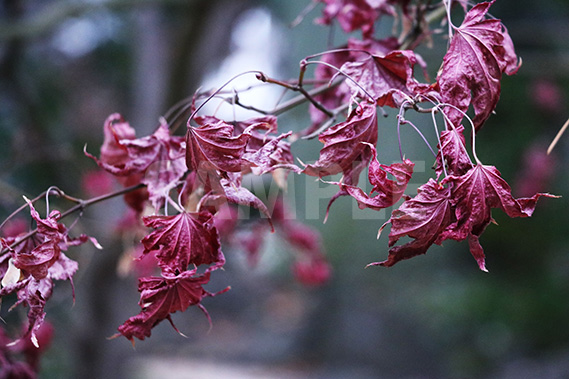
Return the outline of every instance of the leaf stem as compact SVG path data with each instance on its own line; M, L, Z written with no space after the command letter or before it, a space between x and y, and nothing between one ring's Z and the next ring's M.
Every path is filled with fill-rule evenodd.
M371 102L375 102L375 98L364 88L354 79L339 68L327 62L321 61L312 61L310 62L306 62L307 66L309 64L321 64L331 68L337 71L337 72L351 81L360 89L362 90L362 92L366 94Z
M234 76L228 80L220 87L207 97L205 101L200 104L192 113L188 119L187 124L189 128L190 122L195 116L211 99L217 95L228 85L233 81L238 78L245 75L249 74L253 74L260 75L265 75L261 71L255 70L250 70L238 74Z

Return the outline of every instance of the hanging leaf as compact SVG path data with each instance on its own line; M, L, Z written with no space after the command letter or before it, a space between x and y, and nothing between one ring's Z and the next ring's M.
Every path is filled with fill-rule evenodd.
M438 74L437 81L441 96L443 102L455 106L465 113L471 104L474 108L475 116L473 120L476 130L479 130L496 107L500 93L500 84L502 73L509 75L516 73L520 65L514 50L513 43L506 29L499 19L486 19L487 11L494 1L477 4L467 13L461 27L453 27L454 33ZM454 125L459 125L463 117L462 113L449 107L445 110Z

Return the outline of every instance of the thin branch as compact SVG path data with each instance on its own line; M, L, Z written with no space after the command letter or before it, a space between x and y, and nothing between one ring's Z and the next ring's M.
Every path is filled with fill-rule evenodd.
M278 106L269 113L276 116L283 113L284 113L309 100L304 93L283 103ZM315 88L306 92L311 97L313 97L326 92L336 87L344 81L342 80L336 80L330 84L326 84Z
M127 187L117 191L96 197L86 200L82 200L74 199L79 201L79 203L64 212L62 212L58 220L60 220L78 211L81 212L90 206L110 199L122 195L145 187L145 185L141 183L130 187ZM38 232L37 229L32 230L6 248L2 249L0 253L0 256L6 254L9 250L14 248L26 240L34 236ZM41 194L32 200L32 203L40 199L46 195L49 190L53 190L55 187L51 187L48 191L45 191ZM25 204L16 211L20 211L29 206ZM59 192L63 195L63 190Z
M333 117L333 114L327 109L311 95L309 91L302 87L302 69L301 72L301 76L297 85L292 85L286 82L271 78L262 73L257 74L257 79L263 82L269 83L276 84L293 91L299 92L318 109L324 113L329 117Z
M334 116L322 124L318 129L307 135L302 137L302 139L306 140L315 138L316 137L321 133L328 129L329 127L333 125L338 115L348 109L350 105L349 103L345 103L339 107L334 109L332 112Z
M549 155L558 142L561 137L569 126L569 118L564 124L557 134L554 139L551 143L547 150L547 154Z

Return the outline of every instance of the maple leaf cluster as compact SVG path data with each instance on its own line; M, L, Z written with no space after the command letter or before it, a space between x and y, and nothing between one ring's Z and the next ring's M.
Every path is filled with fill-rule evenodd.
M318 137L324 145L317 163L305 166L304 174L322 177L339 173L344 174L337 184L341 190L331 199L329 207L337 197L349 195L357 201L359 207L377 210L393 206L403 197L402 203L380 230L390 224L388 259L370 265L391 266L400 261L425 253L432 244L441 244L445 239L468 240L470 250L480 269L486 271L485 255L478 239L492 221L491 208L500 208L510 217L531 217L539 197L553 195L540 193L528 198L514 198L508 185L495 167L481 164L472 145L473 162L467 150L464 122L472 131L472 140L496 107L499 97L502 74L513 75L520 66L511 38L501 21L488 17L488 11L494 1L480 3L468 10L466 2L460 2L466 13L461 26L450 25L450 42L434 83L421 83L414 76L414 65L427 66L421 57L405 47L407 34L397 39L390 38L379 40L373 38L373 24L381 15L392 14L394 6L400 5L403 22L416 25L425 25L426 4L412 4L408 1L377 1L321 0L325 5L322 18L317 21L329 25L335 18L345 32L361 30L363 39L350 38L345 47L325 53L315 74L317 79L333 82L338 76L345 76L343 83L319 98L329 108L337 108L348 99L359 99L359 103L345 121L320 133ZM408 109L418 109L421 103L432 106L431 114L443 113L445 129L439 133L435 163L435 177L419 187L415 198L404 194L413 173L414 163L401 153L402 162L385 165L377 162L377 106L399 108L398 124L412 124L403 117ZM367 166L372 192L368 194L358 186L359 175ZM317 130L323 119L322 113L313 107L311 114L314 124L307 133ZM421 36L415 36L415 41L431 37L431 31L423 28ZM403 237L411 237L411 241L401 245L395 245ZM466 113L471 107L474 113L472 120ZM442 2L440 6L450 9L449 2Z
M44 220L38 213L30 200L26 199L31 215L37 226L30 234L21 224L11 227L0 240L3 254L0 258L0 276L2 277L0 293L0 300L10 294L16 294L17 300L11 309L20 305L28 308L27 323L21 336L14 341L10 341L10 346L20 346L26 344L28 350L40 349L41 334L42 327L47 328L44 323L45 317L45 305L52 295L55 281L70 281L74 298L72 279L78 268L77 262L66 256L65 251L71 246L77 246L90 240L98 248L102 248L95 239L86 235L82 234L77 237L70 237L68 228L59 221L61 213L54 209Z
M500 208L510 217L531 217L539 197L554 197L542 192L526 198L513 198L510 187L495 167L482 164L476 154L475 137L497 106L502 75L513 75L520 66L511 38L501 21L487 16L493 1L480 3L469 9L466 1L436 3L404 0L313 0L323 4L322 15L316 22L327 25L337 22L344 31L351 34L346 45L303 60L298 82L282 82L258 73L259 80L299 92L310 105L311 125L300 131L279 131L277 112L261 111L259 116L244 120L223 120L214 115L198 114L204 104L222 93L197 94L187 107L191 112L184 135L175 135L175 123L162 119L152 135L137 138L134 128L118 114L113 114L104 122L104 141L98 158L85 151L102 169L115 176L125 188L124 200L135 213L143 232L138 260L155 262L155 273L145 272L138 281L140 313L128 319L117 330L130 341L146 339L157 324L167 319L175 328L170 315L196 305L206 313L201 300L227 291L210 292L204 288L212 274L224 266L226 259L221 249L222 242L240 247L253 265L258 261L265 234L275 231L295 252L292 272L300 282L310 285L322 284L332 276L319 234L291 216L282 194L266 204L244 184L244 176L271 176L281 187L289 174L303 174L321 179L340 174L340 180L328 181L339 188L329 202L326 218L335 199L350 195L361 209L379 210L399 205L379 231L390 225L388 259L370 265L391 266L398 262L427 252L429 247L449 239L467 242L480 270L486 270L485 255L479 239L492 220L492 208ZM44 318L44 305L51 295L54 280L72 280L78 264L63 253L67 248L90 240L86 235L71 239L58 211L53 211L43 220L30 201L27 205L38 228L32 234L3 237L0 260L1 296L17 292L17 304L29 306L27 335L37 344L36 333ZM386 107L398 109L397 128L409 123L433 151L434 175L411 197L406 193L415 165L400 145L401 161L387 165L378 161L378 111ZM426 73L427 63L412 49L437 34L430 29L426 14L445 10L450 42L434 82L422 82L414 76L417 64ZM418 128L404 117L411 110L443 118L444 128L437 133L436 148L432 147ZM308 164L296 162L291 151L291 142L317 136L322 145L318 159ZM386 17L401 17L400 37L375 38L375 25ZM238 206L257 209L258 217L247 220L246 228L239 228ZM459 3L467 14L459 27L451 23L450 10L452 3ZM303 78L308 65L317 64L311 83L322 86L310 92L304 88ZM358 183L364 170L372 189L368 194ZM404 236L412 240L397 245ZM228 102L240 107L237 99Z
M186 136L171 135L165 120L150 137L136 138L134 129L119 114L112 114L104 124L105 138L99 159L86 152L101 168L118 177L124 186L140 184L145 186L135 195L128 193L126 202L141 214L149 205L152 213L158 213L165 207L172 206L178 214L142 216L143 225L153 230L141 240L143 250L139 261L149 256L155 257L161 276L144 276L139 279L139 287L141 312L119 327L119 333L129 339L150 337L152 327L164 320L169 320L177 331L169 315L196 305L206 312L200 301L207 296L214 296L230 288L212 294L202 287L209 282L211 273L224 266L225 257L221 249L219 228L224 229L224 237L234 241L236 215L229 211L229 216L220 211L228 208L230 204L256 208L262 215L255 230L274 230L273 219L266 204L241 184L244 175L261 175L278 171L302 171L294 164L289 143L285 140L291 133L277 134L277 117L267 116L236 122L228 122L212 116L197 116L188 124ZM328 268L319 245L314 243L310 246L301 246L299 250L314 254L302 254L309 266L319 272L320 283L325 281L329 275L321 275L322 267ZM299 227L291 233L291 222L285 222L281 217L277 221L285 236L298 236L303 229ZM255 255L260 243L247 249L251 257ZM315 232L309 231L306 238L317 238ZM177 204L170 196L175 189ZM253 237L258 239L262 235L260 231ZM311 277L308 271L301 278ZM241 244L246 246L241 236Z

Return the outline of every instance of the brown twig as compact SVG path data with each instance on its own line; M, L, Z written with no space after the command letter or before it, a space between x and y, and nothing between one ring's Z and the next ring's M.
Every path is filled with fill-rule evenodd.
M59 220L60 220L78 211L82 211L90 206L95 204L145 187L145 184L140 183L136 185L124 188L120 190L86 200L82 200L70 197L64 194L61 190L57 189L58 196L63 196L68 199L77 203L76 205L61 213ZM0 256L6 254L9 250L14 248L26 240L37 234L37 228L32 230L6 248L2 249ZM53 187L31 200L32 203L37 201L54 189ZM24 209L29 205L26 204L17 209L10 217Z

